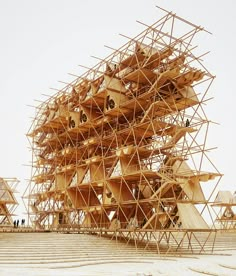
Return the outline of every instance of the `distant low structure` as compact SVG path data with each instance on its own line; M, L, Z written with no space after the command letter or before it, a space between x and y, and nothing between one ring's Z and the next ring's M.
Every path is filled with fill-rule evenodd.
M31 140L34 155L32 160L33 170L31 181L25 193L29 214L33 223L37 229L56 229L65 225L91 231L117 231L122 234L132 231L152 232L169 230L210 230L202 215L202 210L208 210L207 206L209 199L204 196L204 185L208 182L207 187L213 191L222 176L207 156L208 149L206 145L209 122L204 111L207 95L214 77L202 64L203 53L195 53L196 46L194 42L195 36L204 29L189 22L171 13L166 13L160 20L150 26L146 26L144 31L117 50L113 50L111 54L81 76L76 78L57 93L37 107L37 113L28 134Z
M225 229L236 229L236 192L233 193L229 191L219 191L216 197L212 206L215 211L216 217L216 223L219 224L220 228Z
M0 178L0 227L3 226L13 226L13 221L14 211L18 204L14 194L16 192L16 188L19 182L20 181L15 178Z

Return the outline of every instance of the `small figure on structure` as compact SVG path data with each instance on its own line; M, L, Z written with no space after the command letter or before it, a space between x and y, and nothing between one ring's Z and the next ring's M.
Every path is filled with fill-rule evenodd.
M16 220L14 220L13 225L14 223L14 228L16 228L16 223L17 225Z
M141 228L145 225L147 221L146 218L144 218L141 224Z
M18 228L19 224L19 218L16 223L16 227Z
M25 223L25 219L22 219L21 222L21 226L23 227Z
M190 122L188 118L186 121L186 122L185 126L188 127L190 126Z
M178 228L181 228L182 224L182 222L179 222L178 224Z

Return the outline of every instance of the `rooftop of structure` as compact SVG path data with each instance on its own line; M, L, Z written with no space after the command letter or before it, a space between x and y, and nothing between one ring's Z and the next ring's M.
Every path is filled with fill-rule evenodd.
M144 26L144 30L136 36L132 38L122 35L124 37L128 40L124 45L117 49L110 47L104 46L113 50L111 54L104 58L93 57L100 61L91 68L82 65L78 65L85 69L85 71L82 75L78 76L73 74L69 74L76 78L69 83L64 82L60 82L66 84L66 85L60 89L55 89L57 92L51 96L47 95L48 99L42 102L37 108L39 110L50 103L54 101L64 97L71 92L71 88L75 85L77 85L86 81L93 81L97 79L101 76L105 74L105 68L109 62L115 63L112 61L116 55L123 55L122 61L126 59L123 57L129 58L130 54L134 53L134 49L137 44L141 44L146 47L150 45L143 43L142 39L149 30L153 31L168 37L174 41L168 45L160 42L158 51L159 50L167 49L174 46L178 41L185 44L184 39L189 37L192 31L193 36L200 31L203 31L212 34L206 30L202 27L196 25L185 19L178 16L174 13L159 7L156 7L167 13L165 15L151 25L148 25L137 20L137 22ZM180 38L172 36L158 29L160 25L171 19L172 18L191 28L189 32L185 32ZM192 53L188 53L189 49L185 54L186 56L193 57ZM191 45L190 43L186 43L187 48L188 47L192 46L193 50L196 46ZM214 76L208 71L205 73L210 77ZM208 53L204 53L204 55ZM203 69L207 70L206 68Z

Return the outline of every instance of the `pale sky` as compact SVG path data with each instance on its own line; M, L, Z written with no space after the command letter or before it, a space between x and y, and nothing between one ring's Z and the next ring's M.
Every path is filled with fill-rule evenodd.
M18 188L21 193L25 190L27 183L26 179L30 179L30 167L22 164L30 165L31 156L30 145L25 135L29 131L35 109L26 105L38 106L39 102L34 100L43 101L47 99L43 94L51 95L55 93L50 87L59 88L64 87L58 80L67 82L74 80L66 73L72 73L79 75L85 71L77 65L81 64L90 67L98 62L93 56L104 58L112 52L103 45L119 48L128 40L118 34L123 34L132 38L143 30L143 26L137 23L136 19L150 25L155 22L164 14L154 6L160 6L210 31L213 35L204 34L197 43L202 53L211 51L204 59L204 64L213 74L217 76L208 95L215 98L208 102L205 109L208 119L221 124L210 128L208 147L219 147L209 155L220 172L224 174L219 187L220 190L236 190L235 171L235 160L236 152L234 140L236 113L236 94L234 90L235 68L236 61L235 54L235 19L236 1L232 0L219 1L211 0L200 0L196 1L182 0L175 1L167 0L122 0L116 1L102 0L98 1L92 0L81 1L75 0L43 0L39 1L27 0L0 0L0 32L1 36L0 65L0 82L1 98L0 123L1 127L0 148L0 177L16 177L21 181Z

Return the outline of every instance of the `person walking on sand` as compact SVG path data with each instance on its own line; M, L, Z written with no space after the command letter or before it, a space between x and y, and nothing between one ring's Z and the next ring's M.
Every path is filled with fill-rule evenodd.
M19 219L18 219L16 225L18 229L19 223Z

